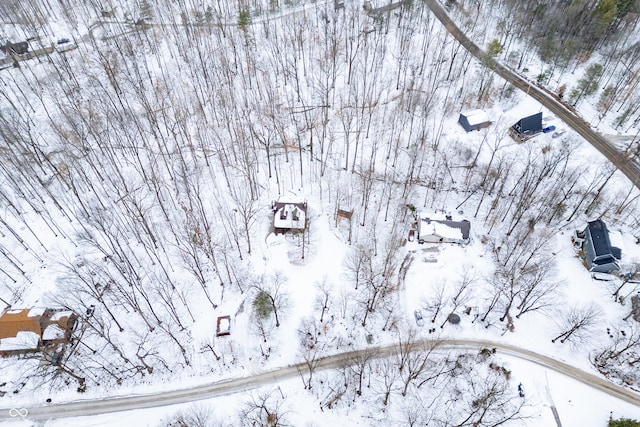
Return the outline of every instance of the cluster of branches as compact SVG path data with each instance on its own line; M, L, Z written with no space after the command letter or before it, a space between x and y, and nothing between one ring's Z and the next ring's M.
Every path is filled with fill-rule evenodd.
M554 258L549 248L552 234L544 232L537 232L525 227L517 229L511 236L493 240L491 244L492 250L497 266L492 278L488 281L491 286L481 320L485 322L492 312L498 311L501 322L507 319L511 324L511 316L518 318L526 313L550 308L556 300L555 295L559 282L553 278L554 266Z
M439 349L437 340L429 341L416 340L416 330L405 324L396 330L397 344L395 353L390 357L379 358L373 353L364 352L353 357L348 366L339 369L332 375L327 377L323 386L321 405L331 408L363 399L373 403L368 412L372 418L382 422L381 416L406 425L499 425L512 420L522 419L523 400L517 394L516 387L510 384L510 372L493 361L490 349L476 355L447 352Z
M636 386L640 381L633 368L640 362L640 330L634 322L630 323L622 323L615 325L610 334L610 341L604 344L592 358L592 362L597 369L610 377L619 379L628 384Z

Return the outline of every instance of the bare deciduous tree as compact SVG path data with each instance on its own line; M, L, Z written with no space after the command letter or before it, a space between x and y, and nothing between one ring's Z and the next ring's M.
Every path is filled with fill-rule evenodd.
M286 277L279 272L274 275L269 277L263 277L256 280L258 284L255 287L257 291L256 296L253 303L257 313L260 318L266 318L273 312L275 319L275 326L279 328L281 317L287 313L287 310L290 306L289 297L283 285L286 283Z
M551 340L553 344L559 339L561 343L570 342L582 342L589 338L593 332L593 328L599 323L602 316L602 310L595 304L591 303L580 307L574 306L566 313L559 313L560 317L557 320L557 336Z
M320 311L320 316L319 321L322 323L332 301L331 293L332 287L325 278L320 282L316 283L316 288L318 291L316 298L316 306Z
M437 347L437 341L428 341L416 340L416 329L412 326L404 325L396 329L398 343L397 347L396 362L402 384L401 396L406 396L409 386L415 381L421 380L425 376L429 376L430 370L436 365L432 363L433 353Z
M640 360L640 327L635 323L621 323L613 327L613 331L609 330L611 341L603 346L593 358L593 364L602 372L606 372L618 376L634 375L634 373L628 372L627 365L635 366Z
M399 373L395 361L390 358L384 358L374 361L373 366L373 370L375 373L378 380L376 383L380 393L383 397L383 405L386 406L390 403L391 394L394 390L396 381Z
M324 350L325 346L326 332L327 328L318 322L312 317L306 317L301 320L300 326L298 329L298 335L300 342L300 347L299 351L304 361L308 371L308 378L305 382L304 374L300 372L305 389L312 389L312 384L313 374L318 364L318 359Z
M288 425L287 418L287 410L285 409L284 398L280 393L276 393L274 389L270 391L258 394L252 394L251 398L245 402L239 414L242 425L273 427L279 427Z

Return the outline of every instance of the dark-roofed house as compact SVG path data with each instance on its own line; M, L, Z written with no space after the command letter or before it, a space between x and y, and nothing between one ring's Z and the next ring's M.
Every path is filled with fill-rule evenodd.
M515 139L519 141L524 141L534 136L539 133L543 131L542 120L542 112L540 112L535 114L521 119L510 128L509 132L511 136Z
M7 41L6 45L0 45L0 51L4 52L6 55L17 54L24 54L28 52L29 46L28 42L24 41L22 42L12 43L11 41Z
M476 110L460 113L459 119L458 121L463 128L468 132L488 127L491 123L488 114L482 110Z
M583 232L584 240L582 244L588 269L592 272L610 273L621 269L617 261L621 259L621 249L611 246L608 229L602 220L590 221Z
M279 234L289 232L294 232L305 231L307 224L307 204L305 200L300 198L288 197L283 196L277 201L272 203L272 209L274 213L274 230L275 234Z
M465 219L454 219L451 215L439 213L430 213L420 212L418 216L418 243L452 243L465 244L469 242L470 222Z

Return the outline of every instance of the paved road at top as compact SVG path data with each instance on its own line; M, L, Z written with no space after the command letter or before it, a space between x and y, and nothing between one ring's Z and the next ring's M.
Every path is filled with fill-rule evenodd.
M225 380L192 388L141 395L137 395L96 400L82 401L28 408L27 420L38 421L52 419L95 415L178 404L232 394L253 389L296 377L307 370L305 362L261 372L250 376ZM438 351L459 350L478 351L483 348L495 348L497 353L525 360L567 376L607 394L640 407L640 394L616 385L600 377L581 370L568 364L538 353L506 344L483 340L445 339L437 343ZM398 344L376 347L372 347L361 350L346 352L318 359L317 370L333 369L351 365L360 357L367 355L373 358L389 357L398 354ZM0 408L0 422L15 419L16 411L11 408ZM421 340L415 345L414 350L419 351L427 346L433 346L434 342L430 340Z
M474 56L504 79L535 99L555 114L564 122L589 142L621 171L625 174L636 187L640 189L640 166L630 159L602 135L590 128L589 124L582 119L544 90L525 79L509 68L492 58L465 35L456 25L442 6L437 0L424 0L431 11L446 28L450 34Z
M129 28L125 31L100 37L100 41L105 41L127 35L132 34L152 28L164 28L175 29L176 27L207 28L238 27L239 25L237 20L228 22L216 21L180 23L175 22L169 23L146 21L142 19L136 22L132 20L127 21L105 20L99 19L90 24L88 33L79 40L85 42L91 39L96 39L93 33L97 28L113 25L123 26ZM268 12L261 16L251 19L247 26L254 26L287 17L299 14L304 14L329 2L332 0L317 0L308 6L307 2L297 6Z

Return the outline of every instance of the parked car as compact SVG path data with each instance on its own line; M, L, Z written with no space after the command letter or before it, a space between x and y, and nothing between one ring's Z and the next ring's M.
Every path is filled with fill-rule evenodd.
M543 132L546 133L548 133L553 131L557 128L553 125L549 126L548 126L544 128L543 127Z
M552 134L552 138L557 138L565 134L566 132L565 130L562 130L555 132Z
M420 327L422 327L424 324L424 320L422 314L420 310L416 310L414 311L414 315L416 322L416 324Z
M71 39L67 38L61 38L59 39L58 39L55 46L55 50L59 53L61 53L69 51L77 48L77 46Z

